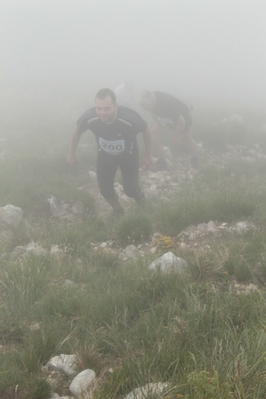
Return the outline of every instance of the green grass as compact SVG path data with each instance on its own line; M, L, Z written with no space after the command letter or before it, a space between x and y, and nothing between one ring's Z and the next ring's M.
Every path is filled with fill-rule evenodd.
M131 244L131 243L138 244L142 243L148 240L152 232L152 221L150 217L141 210L134 210L122 217L119 221L115 227L115 231L118 242L122 245Z
M78 355L78 371L88 368L95 370L98 380L92 399L121 399L132 390L149 382L169 382L169 388L164 399L231 399L235 398L256 399L266 396L266 333L266 252L265 163L240 161L214 167L205 167L201 175L181 188L176 195L171 194L170 202L164 207L157 198L148 198L146 209L133 208L119 219L112 217L104 219L96 212L93 199L78 187L89 182L87 153L92 154L95 148L80 149L81 166L76 174L69 170L65 160L66 144L59 152L53 147L66 139L62 132L56 137L50 132L35 143L32 133L28 149L26 143L10 142L6 150L14 150L14 154L2 157L0 161L0 206L10 203L23 209L27 221L2 236L0 249L0 399L48 399L52 391L67 396L71 379L64 375L57 379L52 388L42 367L51 357L62 353ZM234 234L234 241L226 236L211 239L208 247L198 244L198 249L180 249L177 245L170 249L177 255L184 258L189 266L183 274L164 274L147 270L150 262L169 250L158 248L155 254L149 253L136 260L122 260L118 252L130 243L144 247L155 231L171 238L174 244L177 235L186 227L209 221L233 223L246 220L255 224L258 228L242 234ZM70 204L80 199L85 207L85 214L74 220L59 220L51 216L47 200L47 195L54 195L57 199ZM10 254L18 244L23 246L32 241L37 242L47 251L47 255L16 258ZM228 137L216 133L209 141L212 131L200 133L212 146L226 145ZM61 251L58 257L50 255L51 246L57 244ZM236 131L230 141L239 142L248 137L238 136ZM256 290L244 290L251 283L257 286ZM67 278L76 284L70 287L65 285ZM108 242L107 248L98 248L102 241ZM1 234L7 231L1 224ZM219 137L220 143L211 141Z

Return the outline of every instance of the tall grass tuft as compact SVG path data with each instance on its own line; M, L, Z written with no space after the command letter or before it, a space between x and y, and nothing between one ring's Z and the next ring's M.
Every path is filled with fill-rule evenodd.
M136 210L127 214L122 218L119 221L115 228L116 237L121 245L133 243L137 244L145 242L149 237L152 231L152 222L150 217L141 210Z

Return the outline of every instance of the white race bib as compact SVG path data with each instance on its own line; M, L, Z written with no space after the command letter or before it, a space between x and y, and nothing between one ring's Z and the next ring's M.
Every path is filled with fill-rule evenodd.
M99 137L99 145L102 150L112 155L117 155L123 152L125 148L125 141L123 140L109 141L102 139L104 138Z

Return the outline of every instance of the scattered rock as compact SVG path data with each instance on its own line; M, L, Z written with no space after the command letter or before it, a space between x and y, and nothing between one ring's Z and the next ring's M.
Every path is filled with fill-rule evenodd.
M34 242L32 242L28 244L23 248L25 248L25 252L29 254L33 254L37 256L46 256L48 255L48 251L47 251L38 244Z
M20 224L23 218L23 212L21 208L13 206L13 205L10 204L3 207L0 207L0 221L1 221L10 226L16 226Z
M78 283L77 285L74 281L67 279L66 279L64 283L64 286L67 288L78 287Z
M215 231L215 227L216 227L214 222L213 221L209 221L207 225L207 231Z
M54 217L59 217L64 215L65 213L65 211L63 207L63 205L60 200L59 202L54 196L52 196L48 198L47 201L50 205L50 209L51 213Z
M89 390L87 389L89 388L96 377L96 375L94 371L90 369L86 369L80 373L75 377L71 383L69 388L70 392L74 394L74 395L78 395Z
M77 370L76 365L77 358L76 355L71 355L61 354L61 355L53 357L46 363L46 367L51 370L55 370L63 372L69 376L76 374Z
M156 252L157 248L156 245L154 248L153 246L150 250L150 253L154 254Z
M238 222L237 224L236 222L236 226L235 230L239 233L242 233L246 231L248 227L247 223L243 222Z
M165 392L169 387L169 383L164 383L158 382L160 383L149 383L141 387L135 389L123 398L126 399L148 399L152 394L154 398L155 394L158 398L162 396L160 395Z
M184 271L188 266L186 261L183 258L177 257L171 252L167 252L169 253L166 253L162 256L158 258L149 265L149 269L152 270L159 270L162 272L176 272L174 271L180 272Z
M34 323L32 323L29 328L30 328L31 331L35 331L40 330L41 327L40 326L38 322Z
M57 245L53 244L51 247L50 251L50 255L57 258L57 259L61 259L65 257L66 252Z
M124 254L125 254L127 258L135 259L139 256L139 252L135 245L131 244L132 245L128 245L124 250Z
M249 285L235 283L234 286L236 289L236 294L239 295L246 295L252 292L254 292L258 291L258 286L252 283L247 284Z

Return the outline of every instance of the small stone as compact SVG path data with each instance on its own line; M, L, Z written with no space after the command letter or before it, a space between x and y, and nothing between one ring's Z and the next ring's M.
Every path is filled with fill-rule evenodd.
M248 225L244 222L240 222L236 223L236 230L238 233L242 233L247 229Z
M157 248L158 247L153 247L150 249L150 253L153 254L156 252Z
M153 397L161 397L161 394L166 391L169 387L169 383L164 383L158 382L160 383L149 383L144 386L135 389L123 398L126 399L145 399L152 396Z
M73 281L68 279L66 279L64 283L64 286L67 288L72 287L76 287L79 285L77 284Z
M131 244L126 247L124 251L125 255L129 258L134 259L139 256L139 252L135 245Z
M72 394L77 395L82 394L82 393L87 391L89 387L95 379L96 375L94 371L90 369L86 369L77 375L73 380L70 385L69 390L70 390Z
M187 246L186 243L181 243L180 246L180 248L184 249L188 247Z
M162 272L175 272L173 271L181 272L188 267L187 263L183 258L177 257L171 252L167 252L169 253L166 253L162 256L158 258L149 265L149 269L152 270L159 270Z
M37 256L47 256L48 254L49 253L38 244L34 242L32 242L28 244L24 247L26 252L27 253L31 253Z
M53 244L51 247L50 251L50 255L58 259L60 259L64 258L65 254L66 254L64 250L62 249L57 245Z
M0 208L0 221L1 221L8 225L13 226L11 225L16 226L21 223L21 222L23 218L23 213L22 209L13 205L10 204Z
M59 217L64 215L65 214L65 210L61 201L57 200L54 196L50 196L47 200L47 201L50 205L50 209L51 213L54 217Z
M61 355L53 357L46 363L46 367L49 369L54 370L61 371L65 372L68 376L75 374L77 370L76 369L76 363L77 359L76 355L71 355L61 354Z
M29 328L30 328L31 331L36 331L41 329L39 323L38 322L36 323L31 324Z
M205 223L201 223L197 225L197 229L200 230L206 230L207 226L207 224Z
M214 222L212 220L208 222L207 227L207 231L215 231L215 227L216 227Z

